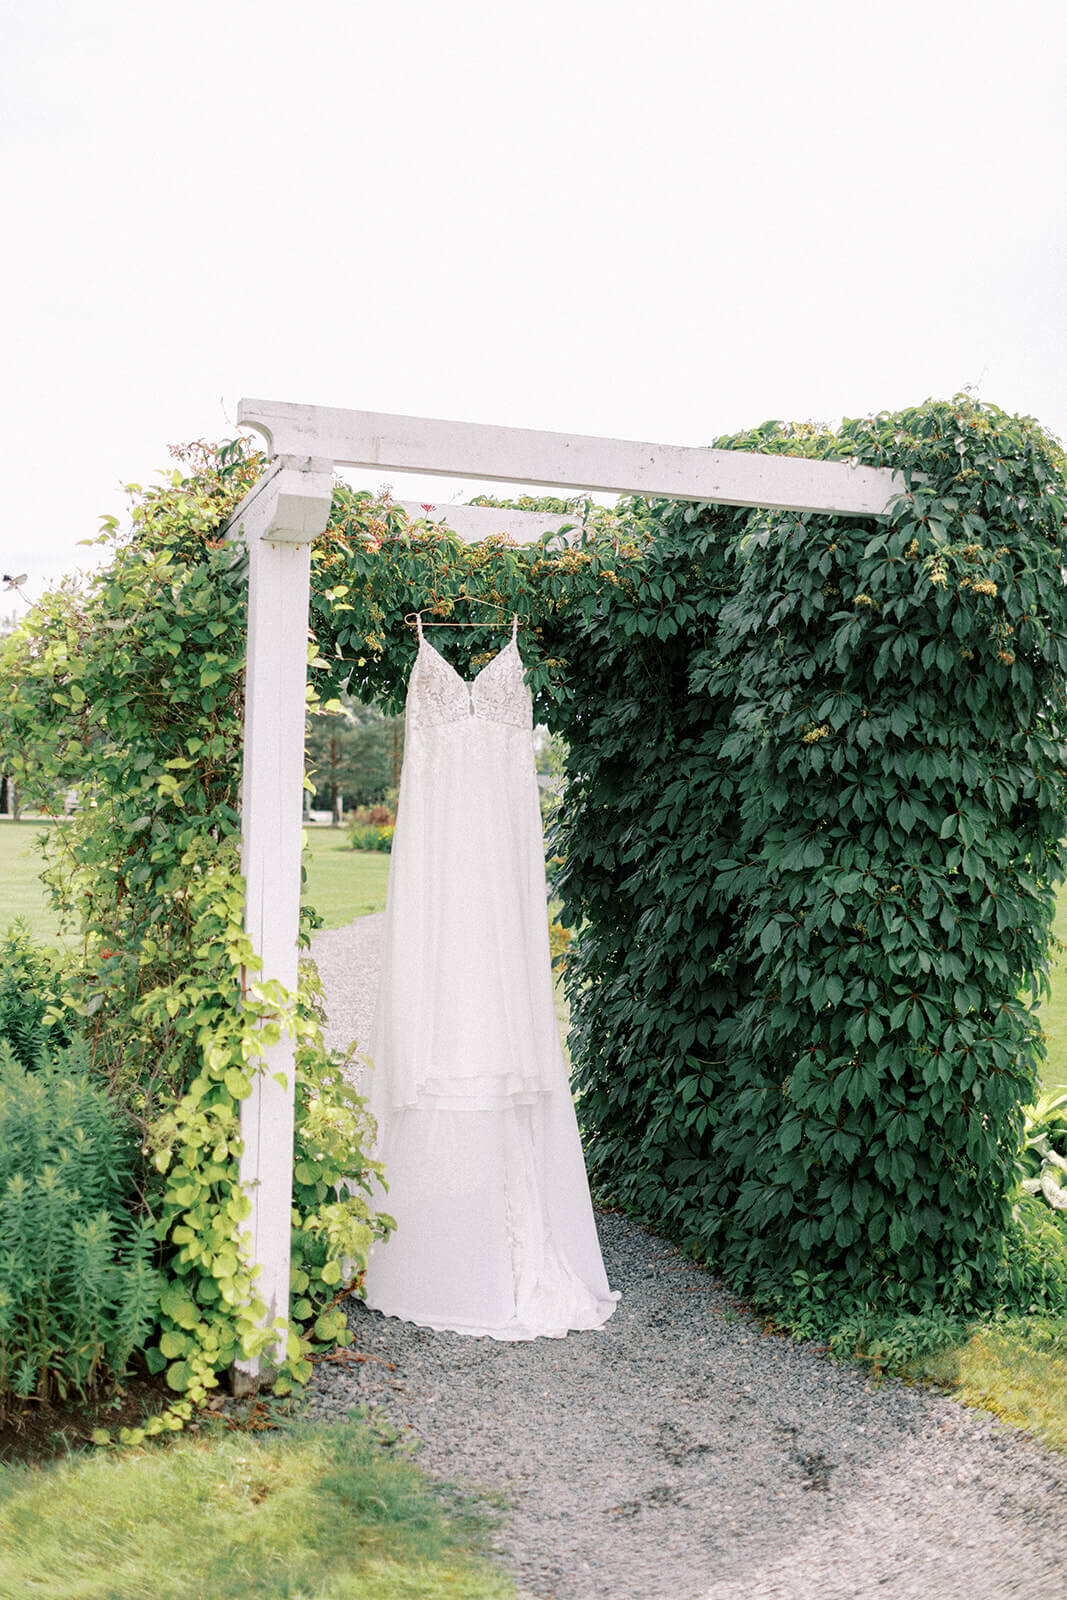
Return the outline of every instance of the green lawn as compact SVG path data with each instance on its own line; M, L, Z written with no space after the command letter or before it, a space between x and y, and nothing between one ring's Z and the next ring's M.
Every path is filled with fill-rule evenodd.
M307 848L305 855L306 879L302 897L319 912L328 928L341 927L359 916L384 910L390 856L386 853L371 851L353 851L348 844L348 830L343 828L315 827L306 830Z
M35 938L54 943L58 938L58 928L38 876L42 860L34 845L54 824L30 822L13 822L4 818L0 822L0 931L4 930L17 918L24 919Z
M1054 929L1057 940L1064 946L1054 957L1051 976L1051 994L1042 1007L1042 1017L1047 1039L1048 1057L1044 1076L1046 1087L1057 1085L1067 1086L1067 885L1059 893Z
M1001 1324L978 1324L967 1342L920 1361L913 1368L912 1377L945 1387L954 1397L970 1405L990 1410L1004 1421L1028 1431L1051 1448L1067 1454L1067 1317L1031 1317L1017 1317Z
M279 1433L177 1438L165 1446L74 1456L49 1466L0 1468L0 1596L64 1600L283 1600L506 1600L515 1593L513 1582L484 1560L484 1508L468 1496L431 1484L408 1460L382 1448L367 1426L352 1420L328 1426L285 1428Z
M389 855L375 852L356 852L347 847L347 829L308 828L304 896L325 919L326 927L340 927L359 916L384 909ZM27 921L34 936L51 943L59 938L58 925L39 880L40 857L34 843L54 824L24 821L15 823L5 819L0 820L0 930L5 929L17 916Z

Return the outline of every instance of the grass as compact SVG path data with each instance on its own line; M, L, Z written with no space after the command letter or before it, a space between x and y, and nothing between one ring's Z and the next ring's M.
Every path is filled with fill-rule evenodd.
M1044 1072L1044 1082L1046 1089L1056 1085L1067 1085L1067 885L1059 893L1054 924L1054 933L1059 946L1053 960L1051 972L1051 993L1040 1009L1046 1035L1048 1056Z
M35 938L50 944L62 943L57 920L48 903L46 894L39 880L39 873L42 861L35 844L54 824L0 819L0 930L6 929L17 917L24 920Z
M488 1527L484 1507L468 1496L432 1484L409 1460L385 1450L364 1421L354 1418L326 1426L289 1426L270 1434L178 1438L164 1447L76 1456L44 1467L10 1467L0 1473L0 1600L194 1600L445 1600L508 1600L516 1593L510 1579L491 1566L484 1553Z
M1067 1317L1021 1317L978 1327L966 1343L927 1358L910 1372L916 1380L937 1384L962 1403L986 1409L1013 1426L1026 1430L1048 1447L1067 1454Z
M306 830L307 848L305 854L306 879L302 896L324 919L325 927L340 928L357 917L384 910L390 856L386 853L373 851L356 851L350 848L348 830L344 828L314 827Z

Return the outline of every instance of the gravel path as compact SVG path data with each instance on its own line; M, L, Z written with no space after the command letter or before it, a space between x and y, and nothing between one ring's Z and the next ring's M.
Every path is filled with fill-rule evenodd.
M328 1022L324 1032L328 1046L346 1050L354 1040L364 1047L369 1034L380 971L380 943L385 913L363 916L343 929L321 930L313 936L311 953L318 967L328 1000Z
M970 1600L1038 1594L1041 1583L1067 1574L1067 1461L980 1413L934 1393L890 1382L880 1387L789 1340L767 1336L715 1279L686 1262L675 1249L619 1214L598 1218L609 1280L623 1298L604 1330L517 1345L436 1333L352 1305L353 1356L317 1368L311 1394L311 1414L325 1418L371 1404L422 1442L418 1460L432 1475L500 1490L509 1507L498 1548L528 1600ZM376 978L377 919L363 919L349 929L318 935L315 946L340 1043L365 1030Z

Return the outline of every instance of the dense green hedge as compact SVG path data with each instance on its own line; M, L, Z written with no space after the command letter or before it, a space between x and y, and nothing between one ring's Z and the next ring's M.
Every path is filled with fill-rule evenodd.
M766 1297L840 1291L903 1309L981 1302L1002 1279L1022 1107L1033 1098L1043 1043L1028 1002L1045 981L1055 885L1065 870L1064 678L1067 660L1063 574L1064 456L1036 425L960 400L846 425L838 435L777 428L729 443L893 465L910 484L889 521L655 505L656 530L635 593L621 592L563 653L583 695L560 705L554 724L570 740L569 791L559 833L567 916L584 925L570 969L574 1059L592 1169L607 1194L673 1230L745 1288Z

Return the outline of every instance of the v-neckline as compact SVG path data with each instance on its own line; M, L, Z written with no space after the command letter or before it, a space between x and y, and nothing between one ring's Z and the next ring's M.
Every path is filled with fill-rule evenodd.
M467 688L471 689L481 676L510 649L514 648L518 654L517 642L513 637L488 661L482 666L472 679L465 678L451 662L433 645L422 635L420 639L420 649L425 648L438 658L454 677Z

